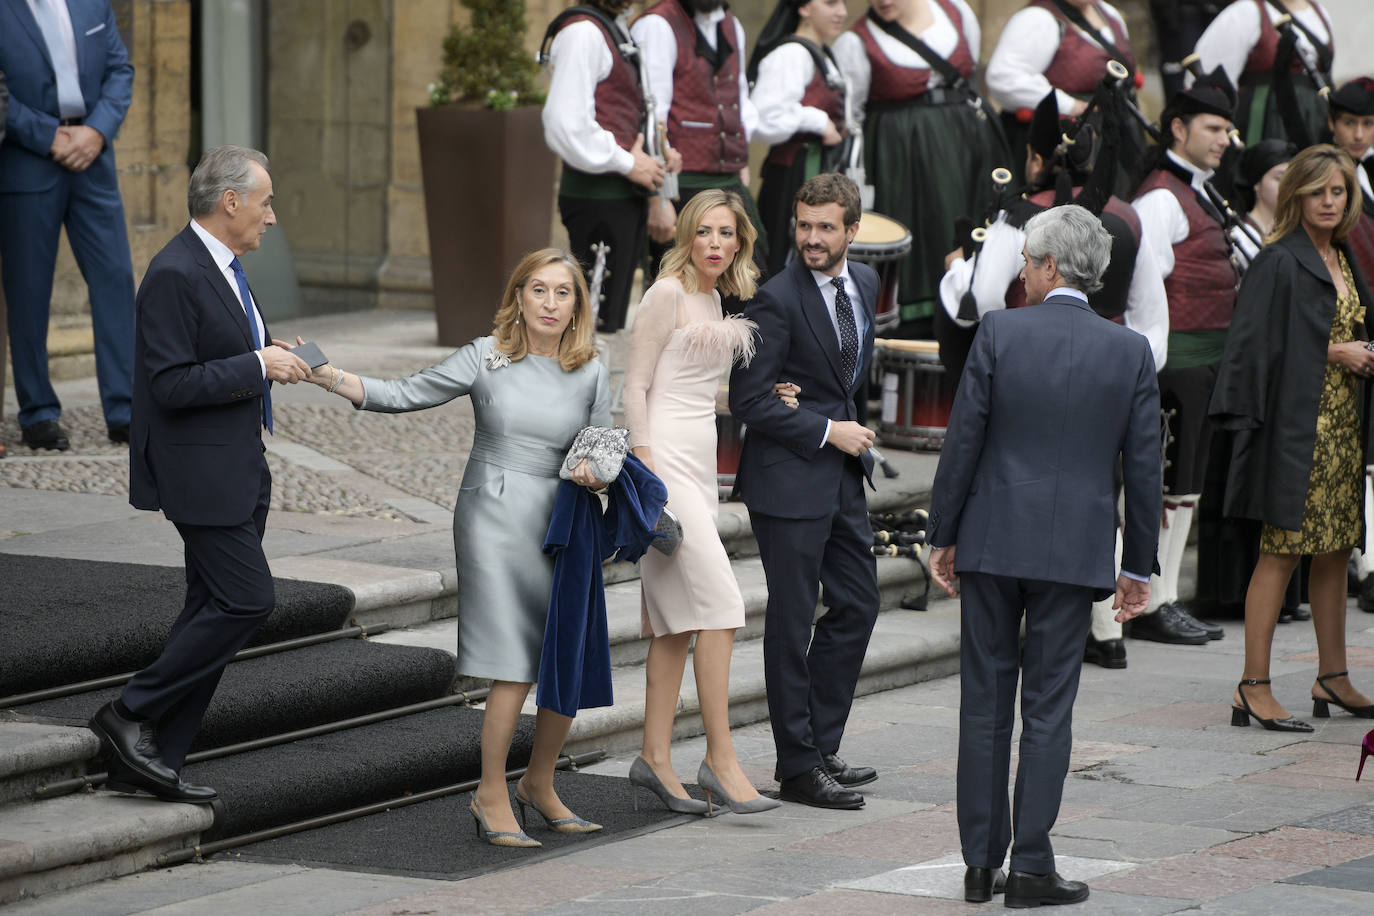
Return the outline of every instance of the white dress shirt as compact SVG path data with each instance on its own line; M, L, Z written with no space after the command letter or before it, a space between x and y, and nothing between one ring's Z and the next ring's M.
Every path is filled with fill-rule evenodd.
M1064 39L1061 23L1049 10L1039 7L1027 7L1017 12L1008 20L988 61L985 77L989 98L1002 110L1035 109L1048 93L1054 89L1061 115L1069 115L1077 101L1073 95L1054 88L1045 76ZM1126 24L1120 12L1103 2L1100 7L1109 21L1107 27L1095 34L1070 23L1062 27L1071 30L1102 47L1105 42L1115 45L1116 37L1111 27L1112 20L1125 32Z
M958 319L959 306L964 294L972 285L979 321L989 312L1005 308L1005 296L1010 283L1017 282L1023 265L1024 231L1009 224L1002 214L991 226L979 253L972 258L954 260L940 282L939 291L941 302L950 318L962 327L971 328L978 322ZM1157 370L1165 367L1169 323L1168 303L1158 265L1147 237L1142 236L1127 294L1126 308L1121 317L1125 326L1142 334L1149 341Z
M867 329L867 317L863 305L863 301L857 285L849 275L847 259L841 265L839 273L834 276L814 270L811 271L823 300L836 335L837 344L841 339L836 307L837 291L832 281L837 277L843 279L845 291L849 298L855 322L858 345L861 351ZM828 438L832 420L827 419L825 430L819 447L824 447ZM856 372L861 372L863 360L861 352L856 362Z
M627 175L634 168L634 156L628 151L620 147L612 133L601 126L596 119L595 93L598 84L610 75L614 62L612 52L600 27L592 21L584 20L568 25L559 31L550 46L549 57L552 75L542 117L546 143L551 150L574 168L587 173ZM623 15L615 20L623 41L629 41Z
M55 53L53 48L49 47L49 57L55 71L55 79L58 92L60 117L64 119L85 117L86 112L84 100L80 90L79 60L73 26L65 0L28 0L29 9L40 26L46 17L55 17L66 57ZM44 32L45 43L48 37Z
M1220 64L1233 84L1237 87L1247 59L1261 39L1260 5L1271 23L1283 14L1267 2L1258 5L1252 0L1237 0L1218 14L1207 27L1196 43L1194 50L1199 56L1203 72L1209 72ZM1305 26L1325 44L1330 45L1331 37L1322 18L1315 7L1320 6L1314 1L1309 8L1292 14L1294 19ZM1318 60L1317 52L1302 29L1294 27L1297 37L1295 49L1311 67L1316 68ZM1191 86L1194 78L1189 74L1185 78L1186 85Z
M267 339L265 326L250 293L248 304L242 301L237 280L230 265L236 256L228 247L199 224L196 220L192 219L189 224L210 253L213 261L224 277L229 288L237 301L256 326L258 339L264 347L270 345L271 341ZM266 378L265 364L260 352L255 352L261 365L263 377Z
M803 95L815 76L815 64L811 53L803 46L795 42L789 42L774 49L760 63L751 99L758 114L758 126L752 139L771 145L782 144L798 133L821 135L831 119L823 109L802 105ZM843 79L837 68L826 58L827 78Z
M872 76L871 66L863 40L854 31L847 31L834 41L833 52L849 84L852 99L851 108L857 120L862 120L862 113L868 99ZM947 61L958 47L959 32L941 6L932 2L929 6L934 22L918 38ZM870 23L869 27L880 50L895 65L909 69L930 70L929 64L911 48ZM951 0L962 18L963 35L976 66L981 45L981 30L975 14L964 0ZM941 86L945 83L939 72L931 70L928 86L932 88Z
M631 34L644 55L648 79L648 90L654 100L656 117L666 124L672 103L674 86L673 73L677 60L677 39L669 22L660 14L650 13L638 18L631 27ZM758 115L750 99L746 73L747 48L743 29L736 18L735 23L734 49L739 65L740 117L746 140L751 139L758 123ZM692 16L697 29L712 50L716 47L718 23L725 18L725 9L717 9L708 14L697 13Z
M1175 262L1173 246L1186 240L1190 231L1188 219L1178 199L1166 188L1156 188L1139 197L1132 204L1141 220L1143 240L1147 240L1158 265L1161 279L1167 279L1172 272ZM1171 150L1165 154L1191 176L1191 185L1199 193L1205 195L1203 183L1215 173L1211 170L1201 170Z

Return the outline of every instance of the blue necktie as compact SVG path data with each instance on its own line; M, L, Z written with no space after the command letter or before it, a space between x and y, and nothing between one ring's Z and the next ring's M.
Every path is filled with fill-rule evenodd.
M252 306L252 301L245 274L240 263L236 257L230 261L230 267L234 274L238 287L243 307L249 323L251 335L255 351L261 349L262 345ZM263 424L271 435L273 431L270 391L270 383L265 377L262 404Z
M51 5L54 0L35 0L32 7L38 25L43 35L53 67L59 103L59 111L62 118L81 118L86 114L84 99L80 89L77 62L72 60L69 47L64 39L63 30L58 15Z

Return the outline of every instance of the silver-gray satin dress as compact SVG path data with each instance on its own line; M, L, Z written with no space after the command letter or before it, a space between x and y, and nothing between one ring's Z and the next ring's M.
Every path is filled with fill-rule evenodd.
M467 344L438 364L404 379L386 380L363 377L363 409L386 412L412 411L439 405L466 394L471 396L476 423L473 445L459 490L454 517L454 537L460 601L458 671L464 675L518 682L535 682L537 677L553 574L554 560L541 552L555 502L560 465L577 432L586 425L609 426L611 396L607 370L598 359L567 373L556 359L530 355L516 362L505 362L489 336Z

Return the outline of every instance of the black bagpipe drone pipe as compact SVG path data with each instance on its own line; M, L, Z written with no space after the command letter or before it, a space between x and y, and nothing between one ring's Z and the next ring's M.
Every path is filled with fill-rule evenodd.
M929 569L921 557L922 548L925 544L928 513L925 509L914 508L903 512L869 513L869 519L873 532L873 544L871 550L875 557L905 557L915 561L921 568L924 575L924 590L920 595L906 593L899 604L904 609L922 611L927 610L931 579Z

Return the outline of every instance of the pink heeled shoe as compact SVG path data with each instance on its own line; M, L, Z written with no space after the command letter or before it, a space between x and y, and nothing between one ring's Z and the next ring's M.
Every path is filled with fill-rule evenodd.
M1360 762L1357 771L1356 781L1359 781L1366 760L1370 755L1374 755L1374 730L1372 730L1363 737Z

